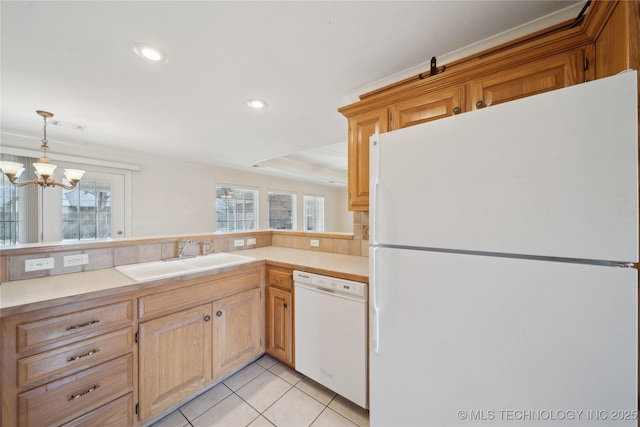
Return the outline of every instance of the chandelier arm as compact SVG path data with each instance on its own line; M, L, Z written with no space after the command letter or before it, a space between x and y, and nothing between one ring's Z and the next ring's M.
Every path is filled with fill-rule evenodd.
M38 185L44 188L49 187L53 187L58 186L68 190L74 189L78 185L79 180L72 180L69 186L64 184L64 183L56 181L50 178L44 179L42 178L29 180L18 182L16 177L5 174L9 180L11 184L17 187L22 187L27 185L34 184Z
M20 187L31 184L43 185L43 183L44 183L42 179L35 179L18 182L16 177L5 174L9 180L11 184L15 185L16 187Z
M69 190L74 189L79 181L75 180L73 180L70 185L66 185L61 182L53 181L51 185L50 183L51 186L59 186L67 190Z

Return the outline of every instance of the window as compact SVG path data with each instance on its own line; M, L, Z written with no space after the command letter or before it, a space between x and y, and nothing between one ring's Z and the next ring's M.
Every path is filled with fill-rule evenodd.
M0 244L4 245L15 244L19 242L19 188L11 184L4 174L2 174L0 185L1 197L0 201L2 204L0 207Z
M257 230L257 190L239 188L235 188L227 186L216 186L216 231L227 232L249 230Z
M307 231L324 232L324 197L320 196L314 196L306 195L303 197L304 213L304 230Z
M295 230L295 220L296 214L295 210L296 202L296 198L295 194L280 192L268 192L268 229L289 230Z
M77 187L72 190L65 190L60 187L50 187L43 190L41 186L29 185L18 187L11 185L4 175L0 179L0 245L19 244L42 242L55 242L63 240L80 240L125 237L125 180L130 176L128 172L104 167L92 168L87 165L57 162L58 169L71 168L81 168L87 170ZM35 178L32 164L39 159L12 155L3 153L1 159L23 163L25 169L19 181ZM60 171L56 171L54 179L65 181Z
M93 179L83 179L73 190L63 190L62 205L62 228L63 240L79 240L107 238L111 237L111 182Z
M37 227L27 227L28 222L38 223L38 189L34 186L17 187L11 184L4 174L1 174L0 181L0 228L0 245L7 245L38 242L38 231ZM0 159L14 162L23 163L25 170L20 180L24 180L28 170L32 169L32 163L38 160L27 157L3 154Z

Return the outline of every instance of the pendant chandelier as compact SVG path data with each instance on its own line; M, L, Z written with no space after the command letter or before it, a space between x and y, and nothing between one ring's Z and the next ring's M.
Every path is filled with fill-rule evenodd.
M0 168L12 184L19 187L31 184L39 185L44 188L59 186L66 189L74 189L86 171L74 169L64 169L64 175L70 183L69 185L56 181L52 177L57 166L50 163L46 153L49 149L46 131L47 119L53 117L52 113L39 110L35 113L43 117L44 123L43 131L44 135L40 148L43 152L43 156L38 163L33 163L37 179L27 180L20 182L17 181L24 170L23 164L15 162L4 161L0 161Z

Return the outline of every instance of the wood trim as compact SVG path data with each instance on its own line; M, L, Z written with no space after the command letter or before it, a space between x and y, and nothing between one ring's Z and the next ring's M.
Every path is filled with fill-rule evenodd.
M590 6L581 25L583 31L590 39L594 41L598 38L600 34L614 10L617 6L619 2L618 0L594 0Z
M274 237L276 235L288 236L307 237L317 239L327 238L334 239L354 240L353 234L347 233L320 233L316 232L292 231L275 230L272 232Z
M183 240L214 240L219 239L264 236L271 236L273 232L269 230L219 234L202 234L167 236L148 238L131 238L119 240L75 242L57 242L55 243L12 245L8 247L0 247L0 254L3 258L7 256L24 255L38 253L48 253L53 252L110 248L131 246L149 244L174 243Z
M472 78L478 78L533 61L540 58L586 46L594 42L599 31L603 28L615 5L607 1L593 1L582 24L573 28L567 28L574 21L569 21L478 53L469 57L448 64L444 72L420 81L417 75L366 93L360 96L360 101L337 109L347 118L372 110L382 108L399 101L451 86L463 83Z

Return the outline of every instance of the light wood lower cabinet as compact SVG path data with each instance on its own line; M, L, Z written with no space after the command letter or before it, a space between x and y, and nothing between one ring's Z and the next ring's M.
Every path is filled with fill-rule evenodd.
M132 408L135 389L133 346L134 305L132 299L117 296L38 309L3 317L1 323L1 351L2 419L0 424L4 427L79 425L105 425L102 420L118 419L117 426L132 426L134 415L131 411L123 416L115 415L114 406L121 410L125 404Z
M206 387L212 385L258 357L264 352L263 274L261 268L250 268L220 277L213 276L190 282L187 286L162 292L155 292L138 298L139 332L138 340L139 380L139 400L138 415L141 422L152 421Z
M107 403L119 394L131 392L133 388L133 357L129 354L78 373L20 394L18 398L18 418L20 426L42 426L57 425L72 418L77 414L83 414L98 408Z
M293 365L292 307L292 297L291 293L277 288L270 287L267 291L267 305L268 318L267 331L267 352L275 358L289 365Z
M110 296L33 310L2 317L0 324L0 377L2 388L1 427L77 426L103 426L126 427L148 425L201 391L232 374L264 353L264 267L260 265L235 269L195 279L168 281L166 285L145 287L134 291L117 289Z
M266 316L266 352L275 358L288 365L294 367L295 362L294 347L294 334L293 315L294 311L293 298L293 271L285 268L272 266L267 266L267 283Z
M213 306L213 335L214 339L213 354L213 375L214 379L223 377L254 359L256 355L263 352L264 314L260 289L253 289L229 297L214 301Z
M139 415L141 419L146 419L158 414L171 406L177 401L194 393L210 382L212 377L212 342L211 303L140 323L139 328Z
M133 393L128 394L115 400L92 412L68 423L63 425L66 427L87 427L106 426L111 427L130 426L133 424L134 414Z

